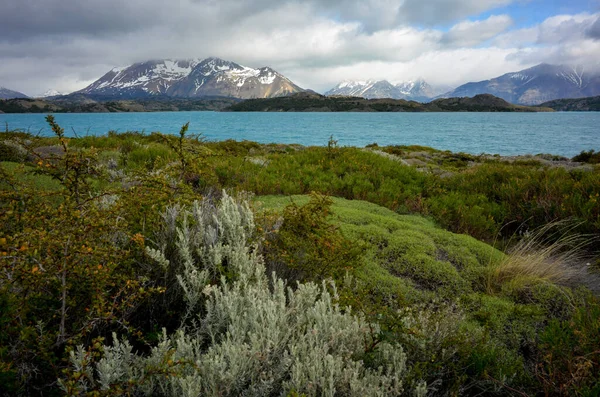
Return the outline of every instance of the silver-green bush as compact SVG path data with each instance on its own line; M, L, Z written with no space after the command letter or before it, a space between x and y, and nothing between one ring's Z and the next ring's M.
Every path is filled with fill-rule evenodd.
M79 391L100 390L111 393L125 390L146 395L199 396L253 396L286 395L293 392L310 396L390 396L402 394L406 357L401 347L382 343L369 356L368 365L361 359L379 331L378 327L339 307L334 282L297 284L293 289L274 274L270 280L265 273L265 266L256 246L251 243L254 226L253 216L247 202L235 199L224 193L219 203L214 205L208 200L194 203L190 211L174 206L164 213L165 224L158 248L148 250L149 255L167 271L176 270L178 283L187 304L187 320L174 335L163 334L160 342L146 355L135 352L130 344L115 335L113 344L104 347L104 357L95 363L89 363L82 347L71 355L74 370L88 375L79 379ZM413 392L417 395L426 395L426 386L422 383ZM221 280L210 283L219 275Z

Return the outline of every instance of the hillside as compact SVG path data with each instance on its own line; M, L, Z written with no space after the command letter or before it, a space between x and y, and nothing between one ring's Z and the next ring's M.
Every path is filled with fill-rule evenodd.
M547 102L544 103L540 106L548 107L553 109L557 111L600 111L600 96L593 97L570 99L560 99Z
M28 98L28 96L20 92L8 89L0 86L0 99L22 98Z
M0 100L0 113L97 113L120 112L147 112L170 111L219 111L239 101L232 98L212 98L192 99L160 97L162 98L127 100L98 100L82 95L55 98L51 100L47 99L16 99Z
M229 111L255 111L278 112L462 112L528 112L551 111L551 109L513 105L501 99L488 94L478 95L472 98L459 98L439 99L430 103L423 104L418 102L399 99L367 99L359 97L335 96L328 97L316 94L300 93L287 97L260 99L252 99L241 102L224 110Z

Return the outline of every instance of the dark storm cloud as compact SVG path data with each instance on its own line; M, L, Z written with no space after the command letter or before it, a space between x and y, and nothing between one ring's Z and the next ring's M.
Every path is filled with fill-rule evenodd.
M162 2L137 0L92 0L76 1L54 0L0 0L0 41L24 41L31 37L46 35L72 34L79 35L115 35L138 30L146 24L155 22L163 9Z
M285 0L182 0L169 2L162 0L87 0L77 1L55 0L0 0L0 40L25 40L29 37L42 35L71 34L116 36L120 34L142 30L149 25L171 25L175 30L184 27L183 23L201 23L217 22L221 25L237 23L254 15L280 8L289 4L301 4L312 7L316 12L343 21L360 21L367 31L393 27L403 23L429 25L451 22L485 10L510 3L512 0L312 0L305 1ZM277 21L265 20L267 25Z

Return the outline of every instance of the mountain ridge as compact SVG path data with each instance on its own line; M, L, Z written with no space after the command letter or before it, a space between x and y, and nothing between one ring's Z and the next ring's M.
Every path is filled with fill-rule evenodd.
M16 91L0 86L0 99L4 99L23 98L30 98L27 95L20 92Z
M353 96L362 97L368 99L384 99L382 98L397 99L414 100L423 102L431 100L434 96L434 89L426 82L422 79L418 79L413 81L411 80L393 84L386 80L370 80L360 81L346 80L339 83L336 86L324 93L325 96Z
M501 98L511 103L526 105L538 105L548 101L559 99L589 97L600 95L600 73L593 71L589 72L580 66L554 65L543 63L520 71L508 73L488 80L466 83L438 97L438 98L459 97L472 97L479 94L488 93Z
M213 97L217 96L243 99L282 96L305 91L284 76L269 67L251 68L229 61L214 57L203 59L187 59L179 60L173 59L151 60L113 69L87 87L74 93L96 96L117 97L125 99L147 98L162 95L167 97L192 98Z

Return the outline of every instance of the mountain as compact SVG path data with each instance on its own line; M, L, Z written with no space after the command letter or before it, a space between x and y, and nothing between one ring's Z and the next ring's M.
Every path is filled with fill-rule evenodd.
M421 79L414 81L409 81L398 83L394 85L386 80L348 81L344 81L325 93L326 96L349 96L362 97L368 99L390 98L393 99L403 99L421 101L427 101L435 96L433 88L423 80Z
M284 76L268 67L254 69L217 58L208 58L203 60L194 59L186 60L160 60L137 63L127 67L113 69L98 80L77 93L94 96L124 98L144 98L158 96L189 98L214 97L229 97L245 99L250 98L260 98L282 96L304 91Z
M380 98L398 98L399 92L395 86L385 80L378 81L372 80L368 80L366 81L344 81L340 83L335 87L325 93L326 96L342 96L361 97L369 99Z
M405 95L407 99L424 102L428 102L433 98L440 92L434 88L422 79L419 79L415 81L409 81L396 84L396 87Z
M24 98L29 98L28 96L22 93L15 91L2 87L0 87L0 99Z
M53 89L49 89L41 95L38 97L43 98L49 98L53 97L64 96L65 94Z
M556 99L588 97L600 95L600 73L587 71L582 67L575 67L560 65L540 64L540 65L514 73L509 73L493 79L484 81L467 83L441 96L442 97L472 97L479 94L489 93L512 103L527 105L535 105Z

